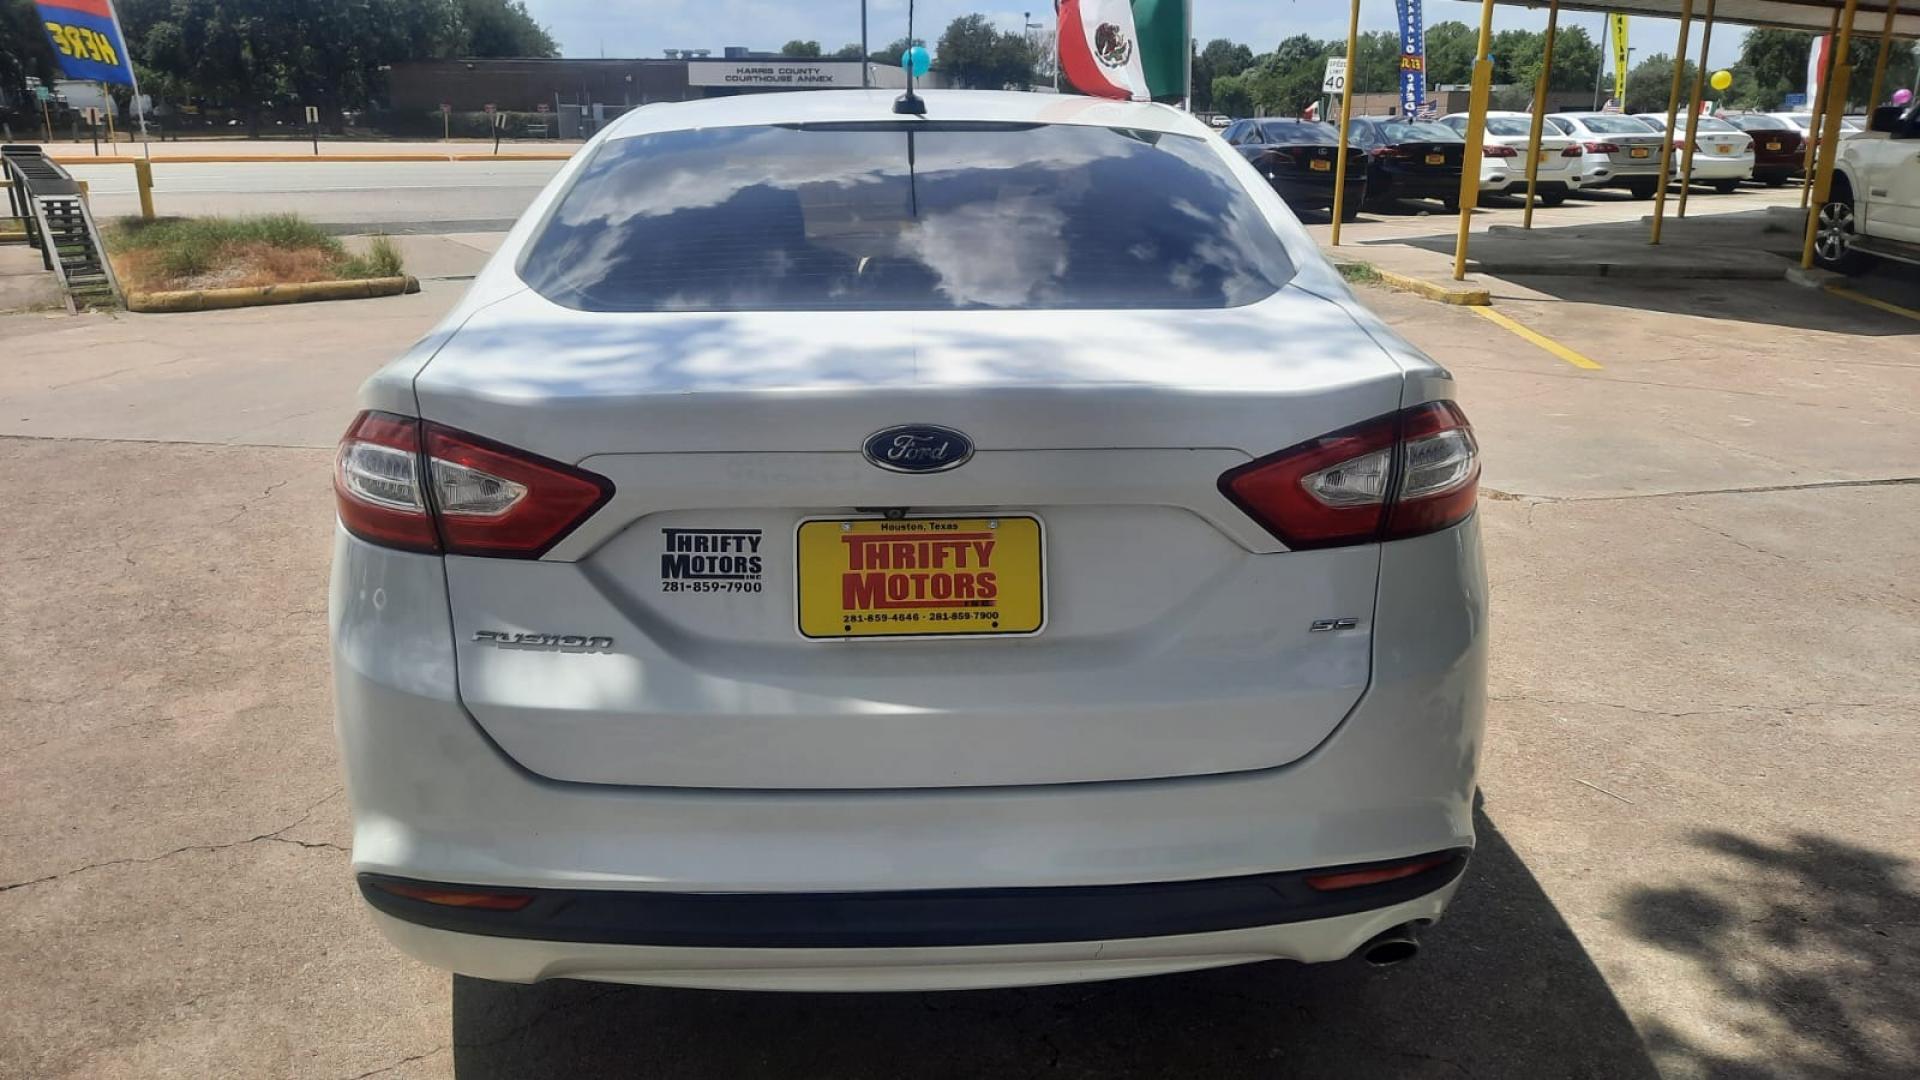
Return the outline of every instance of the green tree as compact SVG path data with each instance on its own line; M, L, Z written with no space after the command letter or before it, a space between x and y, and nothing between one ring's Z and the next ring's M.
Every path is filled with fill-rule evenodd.
M1208 42L1205 48L1195 54L1192 64L1194 108L1203 111L1225 111L1214 101L1212 83L1216 78L1240 74L1252 66L1254 58L1250 47L1219 37Z
M961 87L981 89L1028 89L1034 81L1034 58L1030 44L1023 34L999 31L981 14L971 14L954 19L940 38L935 54L934 66Z
M1429 88L1444 85L1462 85L1470 82L1477 44L1477 30L1457 21L1445 21L1428 27L1425 35L1427 76Z
M1626 98L1623 106L1627 112L1665 112L1670 97L1674 63L1670 55L1658 53L1640 62L1629 71ZM1691 60L1683 62L1682 102L1681 108L1683 112L1697 68Z
M1754 29L1742 40L1739 60L1731 70L1735 84L1724 96L1730 107L1774 109L1782 108L1787 93L1805 93L1806 72L1814 36L1790 30ZM1871 104L1866 99L1872 88L1872 77L1878 54L1878 40L1866 35L1854 38L1850 50L1849 109L1862 109ZM1895 88L1913 85L1917 63L1913 43L1896 42L1891 50L1883 97Z
M1266 115L1297 115L1320 96L1324 70L1324 60L1332 51L1332 44L1301 33L1285 39L1248 74L1249 89L1256 109Z
M833 59L846 60L860 60L862 56L862 48L858 42L845 44L830 55Z
M1571 91L1591 88L1603 62L1603 52L1601 44L1593 39L1584 27L1575 26L1560 29L1556 37L1554 63L1550 89L1556 91ZM1529 73L1529 86L1537 77L1537 69Z
M1243 117L1251 115L1254 109L1254 100L1249 84L1249 72L1237 74L1214 76L1211 83L1211 110L1235 117Z
M550 58L559 56L558 45L547 31L534 19L522 0L454 0L453 25L450 29L452 50L444 54L478 57L515 57ZM435 19L431 8L445 4L447 0L419 0L415 5L406 0L361 0L355 6L370 20L378 20L388 10L417 6L425 9L414 17L428 21Z
M893 41L884 47L869 54L868 61L898 68L901 63L901 59L906 50L914 46L926 47L925 39L916 37L911 39L903 37Z
M782 56L808 58L819 58L822 54L822 47L818 41L795 39L784 44L779 51Z
M0 0L0 89L17 100L27 97L26 79L37 78L48 84L55 76L54 60L41 20L31 0Z

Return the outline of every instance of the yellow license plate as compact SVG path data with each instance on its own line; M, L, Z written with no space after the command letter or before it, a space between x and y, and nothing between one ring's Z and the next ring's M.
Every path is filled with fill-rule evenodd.
M1766 149L1770 151L1778 151L1782 149L1782 143L1775 141L1771 141L1766 144Z
M1722 144L1723 145L1716 145L1715 152L1721 154L1729 154L1733 151L1731 146Z
M1332 163L1323 159L1314 159L1309 162L1310 169L1314 171L1328 171L1332 168Z
M1445 164L1446 159L1444 154L1438 153L1433 153L1425 156L1425 163L1429 165L1441 165Z
M1646 158L1650 156L1650 149L1643 147L1635 147L1630 149L1630 157L1635 158Z
M799 525L796 542L798 631L806 638L823 639L1022 635L1039 633L1045 620L1044 547L1042 524L1034 517L1010 516L994 518L811 520Z

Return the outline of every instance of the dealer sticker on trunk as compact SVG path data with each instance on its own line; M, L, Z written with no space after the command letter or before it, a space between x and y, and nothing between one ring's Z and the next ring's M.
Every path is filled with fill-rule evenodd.
M1031 516L988 518L813 520L801 523L796 536L796 599L799 632L807 638L826 639L1024 635L1039 632L1044 622L1044 544L1041 523Z

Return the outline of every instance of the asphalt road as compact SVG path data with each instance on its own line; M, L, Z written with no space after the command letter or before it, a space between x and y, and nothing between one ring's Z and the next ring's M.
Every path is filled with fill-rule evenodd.
M198 164L157 161L153 169L156 213L174 216L296 212L317 223L357 227L357 231L430 232L505 230L564 163L556 161L360 162L313 162L285 159L276 162ZM131 165L69 165L74 177L88 181L93 212L100 218L137 214L140 209Z

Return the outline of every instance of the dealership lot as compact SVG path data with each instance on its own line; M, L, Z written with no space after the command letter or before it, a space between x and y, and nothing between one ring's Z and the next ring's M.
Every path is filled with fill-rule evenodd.
M12 749L0 770L0 1076L1028 1076L1896 1076L1920 1069L1920 882L1909 862L1920 775L1913 668L1920 657L1920 440L1920 322L1778 282L1645 281L1568 277L1492 281L1497 311L1600 365L1580 368L1473 313L1370 287L1362 299L1454 372L1487 454L1483 495L1495 632L1481 848L1457 906L1416 963L1384 972L1277 964L1129 983L944 995L781 997L558 984L523 989L452 979L402 959L375 936L352 893L326 667L325 588L332 513L327 468L359 379L431 325L462 287L448 280L396 299L183 316L0 319L0 471L12 496L0 582L17 630L0 647L0 722ZM1418 234L1397 217L1354 227L1355 240ZM1872 286L1894 296L1913 279L1892 275Z

